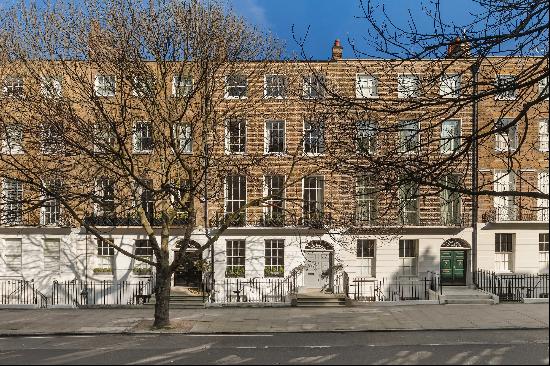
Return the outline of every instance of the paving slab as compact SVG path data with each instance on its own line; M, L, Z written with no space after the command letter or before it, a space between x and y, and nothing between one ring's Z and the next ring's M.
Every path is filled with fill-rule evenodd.
M547 329L549 325L549 312L548 304L517 304L481 305L422 305L393 307L379 306L340 308L219 308L193 309L171 309L172 327L161 331L169 333L251 333L262 332L367 331L465 329ZM0 335L67 334L130 333L160 332L151 328L154 313L149 309L0 309Z

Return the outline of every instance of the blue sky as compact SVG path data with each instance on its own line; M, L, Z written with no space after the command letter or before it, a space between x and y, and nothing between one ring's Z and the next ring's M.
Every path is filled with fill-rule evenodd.
M231 6L235 12L262 29L271 32L284 41L287 47L287 57L300 50L293 38L292 27L296 37L300 38L304 37L309 26L309 31L305 45L306 57L321 60L330 58L330 50L335 39L340 39L344 49L344 57L353 58L353 54L347 40L349 38L362 45L361 39L368 31L368 22L364 19L359 19L362 14L359 0L218 0ZM431 30L432 23L429 17L425 15L426 8L433 9L436 0L371 0L378 8L377 14L381 15L380 6L383 4L387 13L396 24L406 26L409 19L409 9L417 26L424 30ZM475 0L440 0L442 17L444 22L457 24L462 27L472 21L470 13L476 11ZM16 4L21 0L0 0L0 8ZM372 50L365 50L371 55ZM82 0L72 0L78 3ZM39 2L47 0L34 0ZM365 5L369 0L364 0Z
M335 39L339 37L344 47L344 57L354 57L347 42L348 37L360 43L366 33L368 25L366 20L358 18L362 13L359 4L359 0L227 0L237 14L241 15L257 26L270 31L286 42L289 53L299 49L292 37L292 26L294 26L296 36L303 37L309 25L309 32L306 44L307 55L314 59L327 59L330 55L330 50ZM434 0L374 0L378 4L384 4L387 13L397 24L406 25L409 19L409 8L417 26L429 31L433 24L422 8L428 8L433 9ZM461 26L469 23L472 19L471 13L477 9L473 0L441 0L441 12L444 21Z

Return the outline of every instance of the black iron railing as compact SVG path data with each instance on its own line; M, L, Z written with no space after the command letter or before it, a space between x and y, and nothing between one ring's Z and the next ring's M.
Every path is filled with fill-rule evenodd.
M0 282L0 303L4 305L36 305L41 308L46 308L48 305L48 301L46 296L36 289L33 281L19 280L4 280Z
M503 274L481 269L476 272L475 281L475 285L480 289L491 293L495 295L499 296L499 301L504 302L520 302L527 298L549 298L549 274Z
M54 281L52 288L52 305L74 305L79 306L102 305L136 305L143 304L149 301L154 291L154 283L152 279L151 280L134 282L124 281L66 281L62 282Z
M384 278L380 279L364 277L359 277L350 281L349 297L354 300L359 301L394 301L417 300L429 300L429 294L428 290L432 284L431 279L425 277L421 279L411 278L396 278L390 279Z
M217 298L217 302L268 302L283 303L288 301L288 295L295 293L297 288L297 271L293 271L285 278L253 278L249 279L231 278L225 278L223 285L223 293L225 294L223 298Z

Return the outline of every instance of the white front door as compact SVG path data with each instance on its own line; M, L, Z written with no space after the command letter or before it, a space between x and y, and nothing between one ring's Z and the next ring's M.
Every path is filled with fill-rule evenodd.
M330 267L330 252L326 251L304 251L304 255L306 260L305 265L305 272L304 286L308 288L320 288L327 287L329 283L330 276L322 277L323 272L326 272Z

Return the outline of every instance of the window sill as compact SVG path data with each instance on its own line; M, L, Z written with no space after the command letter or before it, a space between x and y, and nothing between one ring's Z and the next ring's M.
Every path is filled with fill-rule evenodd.
M246 155L246 152L235 152L225 151L225 155L233 155L242 156Z
M247 96L239 97L224 96L224 99L227 100L245 100L249 98Z
M356 95L355 99L380 99L380 96L376 95L377 96L358 96Z
M264 94L264 100L270 99L277 100L283 100L288 98L285 97L281 97L269 96L265 96Z
M495 101L513 101L517 100L517 97L508 98L500 97L495 97Z
M133 154L136 155L145 155L152 154L153 151L151 150L145 150L141 151L133 151Z
M305 152L304 151L303 156L308 157L319 157L326 156L326 153L309 153Z
M265 152L264 150L264 155L269 156L287 156L289 155L285 152Z

